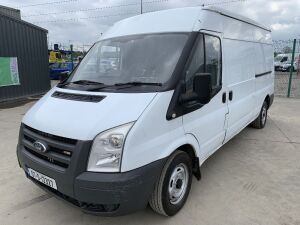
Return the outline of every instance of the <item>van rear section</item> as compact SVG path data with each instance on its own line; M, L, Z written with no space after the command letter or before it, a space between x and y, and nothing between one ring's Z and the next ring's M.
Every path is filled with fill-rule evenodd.
M124 215L144 208L149 204L154 211L165 216L173 216L182 209L188 198L194 176L201 180L201 166L205 160L248 125L258 129L264 128L267 122L268 110L272 104L274 96L274 71L271 33L269 29L254 21L219 8L211 7L190 7L149 13L119 21L106 32L95 44L68 78L60 83L39 100L25 115L21 124L17 152L19 163L27 178L46 191L80 208L85 212L107 216Z

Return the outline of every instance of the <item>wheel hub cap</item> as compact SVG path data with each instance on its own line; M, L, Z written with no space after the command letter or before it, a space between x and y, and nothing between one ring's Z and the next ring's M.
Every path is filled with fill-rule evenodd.
M262 115L261 120L262 124L265 124L267 116L267 111L266 107L263 107L262 111Z
M187 187L189 178L187 166L184 164L182 163L175 167L175 168L172 173L169 183L168 192L171 205L172 204L176 204L180 202L183 198L186 192Z

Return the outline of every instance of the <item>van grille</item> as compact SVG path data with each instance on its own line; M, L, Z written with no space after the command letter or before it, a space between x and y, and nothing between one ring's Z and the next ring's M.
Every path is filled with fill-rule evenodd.
M22 140L24 147L24 151L32 156L44 161L59 168L64 170L68 168L71 160L71 158L77 143L77 140L71 139L50 134L37 130L26 125L23 125L23 140ZM48 148L46 152L42 152L37 150L33 144L37 141L41 141L47 144Z
M91 102L95 103L99 102L105 98L105 96L92 95L78 94L68 93L55 91L51 96L57 98L69 100L80 101L87 102Z
M77 141L78 140L62 137L50 134L37 130L26 125L24 125L25 128L29 130L38 135L48 138L53 139L53 140L69 144L74 145L76 145Z

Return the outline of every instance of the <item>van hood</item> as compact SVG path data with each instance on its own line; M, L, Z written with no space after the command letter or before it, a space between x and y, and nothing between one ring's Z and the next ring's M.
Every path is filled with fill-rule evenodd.
M282 63L279 61L275 61L274 64L274 66L280 66Z
M68 90L55 87L51 90L32 107L25 115L23 119L23 123L35 129L51 134L64 137L80 140L93 140L96 135L103 131L129 122L136 121L145 109L155 97L157 93L106 93L102 92L100 93L81 91ZM70 100L52 97L52 94L56 91L66 93L99 96L105 97L99 102L91 102Z

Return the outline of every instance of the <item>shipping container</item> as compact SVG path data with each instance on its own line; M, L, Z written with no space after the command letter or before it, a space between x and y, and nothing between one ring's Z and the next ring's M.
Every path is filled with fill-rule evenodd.
M50 79L48 73L48 61L47 30L11 16L4 14L0 11L0 92L0 102L25 97L42 94L50 89Z

